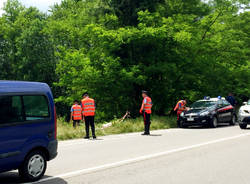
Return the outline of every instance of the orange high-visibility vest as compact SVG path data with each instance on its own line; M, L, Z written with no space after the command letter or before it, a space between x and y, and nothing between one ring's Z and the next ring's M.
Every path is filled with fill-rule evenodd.
M175 112L178 108L178 110L184 106L183 100L179 100L181 101L178 101L174 109ZM179 104L181 104L181 107L179 107Z
M73 111L72 114L73 112L72 117L73 115L73 120L82 120L82 109L80 105L73 105L72 107Z
M81 101L82 105L82 110L83 116L94 116L95 114L95 103L94 99L92 99L88 97L86 98Z
M142 102L142 106L143 105L144 103L144 107L143 109L146 113L151 114L152 110L151 112L152 105L152 101L150 97L145 97ZM144 102L144 101L146 98L146 103L145 105Z

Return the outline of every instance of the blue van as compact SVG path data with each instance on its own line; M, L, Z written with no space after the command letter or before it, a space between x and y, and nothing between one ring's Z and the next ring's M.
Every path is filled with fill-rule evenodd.
M18 169L20 176L26 181L38 181L45 173L48 161L56 157L57 153L57 134L56 113L52 93L48 85L44 83L32 82L10 81L0 81L0 173L3 172Z

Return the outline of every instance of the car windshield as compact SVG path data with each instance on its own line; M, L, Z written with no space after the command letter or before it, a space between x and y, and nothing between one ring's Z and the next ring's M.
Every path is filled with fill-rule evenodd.
M191 105L191 108L197 109L197 108L201 109L199 108L205 108L210 107L216 105L216 101L198 101L196 102Z

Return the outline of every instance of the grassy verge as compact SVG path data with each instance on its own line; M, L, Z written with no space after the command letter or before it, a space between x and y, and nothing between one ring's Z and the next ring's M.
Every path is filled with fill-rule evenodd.
M138 118L136 119L128 119L122 122L119 122L119 120L114 120L110 122L112 122L112 126L105 128L103 128L103 124L96 124L96 135L99 136L109 135L113 134L117 134L135 132L141 132L144 130L144 126L142 118ZM81 138L85 136L85 128L83 123L78 127L77 128L73 128L72 123L68 123L63 121L63 118L58 118L58 136L57 136L59 140L64 140L77 138ZM163 117L153 116L151 119L151 130L164 129L172 128L176 127L176 117Z

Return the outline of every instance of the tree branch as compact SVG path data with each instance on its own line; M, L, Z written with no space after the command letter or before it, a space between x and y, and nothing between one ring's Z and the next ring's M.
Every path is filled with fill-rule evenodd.
M222 14L222 11L220 11L216 17L212 22L204 33L201 40L202 41L205 39L208 32L213 25Z

